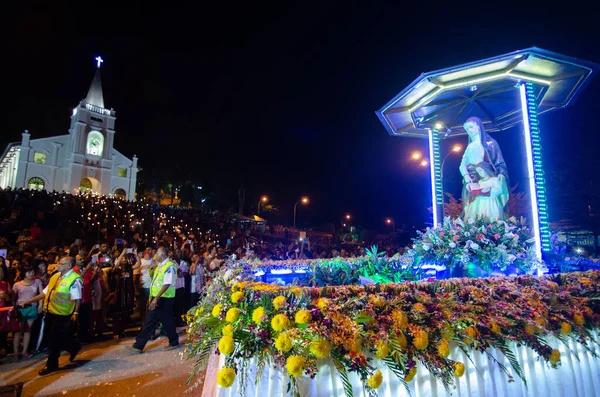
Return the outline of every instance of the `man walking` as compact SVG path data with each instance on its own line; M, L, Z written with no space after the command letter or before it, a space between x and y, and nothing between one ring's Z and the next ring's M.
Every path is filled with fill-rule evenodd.
M66 256L61 258L57 266L58 272L52 276L43 292L30 300L23 303L23 306L44 299L43 309L45 313L45 332L49 332L50 350L46 365L38 374L42 376L58 370L59 365L59 358L62 350L67 350L70 354L69 360L73 362L81 347L75 339L74 335L82 297L82 290L83 282L81 276L73 270L76 262L74 257Z
M177 274L177 268L175 263L168 259L168 252L166 248L161 247L157 250L156 257L156 261L158 265L154 273L150 289L150 302L148 308L148 312L142 329L132 347L135 352L141 353L149 339L153 336L159 321L163 326L169 339L169 345L164 348L164 350L171 350L179 347L179 339L174 322L174 315L175 285Z

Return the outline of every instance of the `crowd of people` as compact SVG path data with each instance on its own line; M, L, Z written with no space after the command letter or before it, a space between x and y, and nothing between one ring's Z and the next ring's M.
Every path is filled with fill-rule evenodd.
M141 352L148 338L157 338L161 332L169 337L169 347L176 347L173 327L184 326L183 315L198 301L200 291L212 272L217 270L228 257L272 260L362 256L366 250L360 245L335 246L312 243L309 237L303 239L272 233L239 228L229 216L197 209L162 207L152 203L130 202L108 197L25 190L0 190L0 307L17 307L18 317L7 331L9 325L0 323L0 357L10 357L14 360L27 359L33 354L48 350L52 359L47 362L51 371L57 363L57 351L52 352L53 332L62 335L76 332L78 342L89 343L111 337L117 342L124 336L126 328L141 330L133 350ZM53 281L63 280L68 275L74 279L70 289L53 295ZM74 359L79 348L64 339L57 339L53 344L69 351ZM60 309L55 317L52 313L53 300L62 295L68 317ZM157 278L165 287L164 292L156 288ZM391 244L386 250L391 255L397 251ZM169 302L169 309L165 310L165 302ZM162 331L156 325L161 322Z

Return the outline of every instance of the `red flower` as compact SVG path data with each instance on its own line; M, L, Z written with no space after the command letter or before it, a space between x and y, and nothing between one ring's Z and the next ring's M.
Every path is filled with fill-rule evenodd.
M460 237L459 235L455 235L454 237L454 241L455 243L459 241Z
M498 234L495 234L494 237L494 239L498 240L499 239L502 237Z
M476 237L477 240L483 240L485 237L485 235L483 234L478 234Z
M445 236L445 232L443 231L439 233L439 237L441 237Z

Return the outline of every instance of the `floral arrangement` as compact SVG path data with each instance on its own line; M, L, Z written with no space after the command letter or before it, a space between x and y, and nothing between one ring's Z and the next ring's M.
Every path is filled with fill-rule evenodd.
M572 337L598 359L597 344L589 331L600 327L600 271L541 277L533 276L449 279L431 282L408 282L401 284L378 284L316 288L277 285L244 281L243 270L234 268L222 271L212 282L218 286L188 313L188 358L197 360L194 374L204 368L211 354L225 354L225 364L218 373L217 382L222 387L230 387L237 378L243 392L246 379L248 358L256 358L258 362L257 380L266 364L283 368L289 376L289 390L296 394L296 379L305 376L315 378L320 360L331 357L341 377L347 396L352 396L352 387L348 379L348 372L356 372L368 393L374 396L384 380L380 368L387 366L405 385L418 376L416 363L420 361L434 377L442 381L447 390L452 389L456 377L462 376L465 370L464 363L449 359L450 347L457 346L467 354L478 351L489 356L507 376L509 382L513 381L511 373L492 356L489 348L498 348L508 359L515 374L525 382L524 373L509 346L510 341L528 346L547 364L556 368L561 362L560 351L545 341L544 336L553 335L563 344Z
M466 223L460 218L454 219L447 217L442 224L434 228L428 228L423 232L418 232L420 237L413 239L414 244L408 253L415 263L442 264L451 269L477 267L489 274L494 270L506 271L508 267L514 267L526 273L531 273L536 270L545 268L543 264L536 256L534 249L534 241L529 230L523 226L513 217L506 221L498 221L494 223L490 223L484 219L480 219Z

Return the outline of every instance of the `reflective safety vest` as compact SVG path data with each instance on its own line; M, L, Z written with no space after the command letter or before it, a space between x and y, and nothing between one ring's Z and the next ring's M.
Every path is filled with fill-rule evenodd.
M75 310L76 303L71 297L70 289L71 287L77 279L81 279L80 275L73 270L67 277L61 278L60 273L55 274L49 281L47 293L44 302L44 310L48 313L65 316L70 316Z
M169 267L173 267L176 273L177 267L172 261L168 260L162 265L161 265L155 270L150 290L150 297L156 297L162 288L164 284L164 276ZM175 284L176 278L174 277L172 282L167 289L163 295L160 296L163 298L175 298L176 285Z

